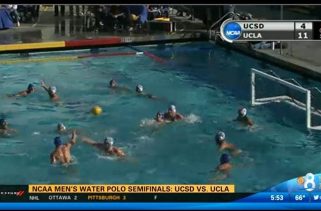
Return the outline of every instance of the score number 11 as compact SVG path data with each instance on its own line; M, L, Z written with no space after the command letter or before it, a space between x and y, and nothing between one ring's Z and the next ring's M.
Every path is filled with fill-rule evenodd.
M307 32L298 32L297 35L298 37L296 38L301 39L308 39L308 35ZM300 27L302 29L306 29L306 24L304 23L302 23Z

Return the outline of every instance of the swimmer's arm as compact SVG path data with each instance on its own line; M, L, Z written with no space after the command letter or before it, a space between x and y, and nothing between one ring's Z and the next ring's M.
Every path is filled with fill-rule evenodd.
M89 144L94 146L98 145L96 144L98 143L89 138L84 136L82 136L82 141L87 144Z
M158 97L151 94L147 94L149 93L146 94L144 95L151 99L158 99Z
M121 149L117 148L116 149L115 151L118 157L125 157L126 155L125 154Z
M56 162L56 160L53 152L52 154L51 152L50 156L50 160L51 164L55 164Z
M16 133L17 131L17 130L10 128L7 129L3 130L5 129L0 129L0 134L5 135L11 135L10 132Z
M76 144L77 135L75 130L73 130L71 139L67 145L70 149L74 144Z
M248 126L250 127L254 125L253 121L250 119L248 119L247 122Z
M178 113L176 114L176 118L180 120L185 118L184 117L182 114Z
M27 94L27 92L25 91L21 91L15 94L7 94L7 97L15 97L26 96Z
M229 173L228 172L224 172L219 169L219 168L218 166L215 170L216 177L215 175L214 180L222 180L228 177L229 177Z
M233 121L240 121L239 117L235 117L237 118L233 119Z
M8 128L7 131L16 133L17 131L17 130L12 128Z
M48 92L49 92L49 88L45 83L44 81L41 81L41 86Z

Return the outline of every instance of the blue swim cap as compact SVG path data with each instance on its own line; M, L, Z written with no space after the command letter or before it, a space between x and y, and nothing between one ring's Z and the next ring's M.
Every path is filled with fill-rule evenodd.
M0 118L0 125L2 125L6 123L6 121L3 117L1 120Z
M30 83L31 84L29 84L27 89L29 90L33 88L34 86L34 85Z
M60 137L58 136L59 137L55 137L54 142L55 146L57 147L61 145L62 145L62 141Z
M229 155L225 153L221 155L220 159L220 163L223 164L228 163L230 161L229 156Z

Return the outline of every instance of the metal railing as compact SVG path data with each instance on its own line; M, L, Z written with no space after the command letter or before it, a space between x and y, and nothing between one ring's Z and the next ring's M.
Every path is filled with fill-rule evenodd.
M209 38L211 41L212 35L212 29L226 18L227 16L232 15L233 15L233 19L235 16L239 17L239 14L234 12L228 12L224 15L218 20L210 26L209 31ZM215 33L216 35L216 31L215 29Z

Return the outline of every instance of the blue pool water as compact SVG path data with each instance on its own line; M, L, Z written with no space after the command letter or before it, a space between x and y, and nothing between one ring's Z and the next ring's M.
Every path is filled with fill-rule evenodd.
M305 84L319 86L319 83L245 56L208 43L189 43L164 47L140 47L168 61L162 64L145 55L92 58L60 62L19 63L10 65L1 65L0 74L1 112L18 132L16 136L8 138L0 138L0 180L2 184L63 183L117 184L121 183L138 184L186 184L235 183L237 192L248 192L264 190L285 180L310 172L315 173L320 172L320 135L307 132L305 128L305 113L287 105L277 104L255 107L250 107L250 68L273 69L280 75L286 77L293 77ZM79 129L82 133L100 142L106 136L112 136L116 139L115 144L129 154L129 159L122 161L109 159L100 155L96 150L78 140L72 151L77 163L67 167L49 165L49 154L54 149L53 138L57 135L55 130L57 122L64 122L67 127ZM220 155L214 141L214 135L219 130L224 130L228 140L243 150L243 154L231 159L234 166L230 178L220 181L213 180L213 171L218 163ZM170 104L175 104L179 112L187 116L187 121L179 122L159 127L149 124L157 111L165 111ZM117 79L118 83L134 90L136 84L141 83L146 91L162 98L162 100L150 100L130 94L113 93L106 87L111 78ZM233 121L240 106L247 106L249 115L257 125L251 132ZM64 104L58 105L50 102L47 95L38 84L41 79L52 85L56 86ZM37 92L26 98L14 99L7 98L6 94L23 90L31 81L36 84ZM70 53L60 53L40 54L35 58L48 58L52 56L67 56L85 54L80 52ZM89 112L93 105L100 105L104 111L101 116L93 116ZM106 49L110 52L133 51L127 47ZM64 141L68 141L68 136L63 136Z

